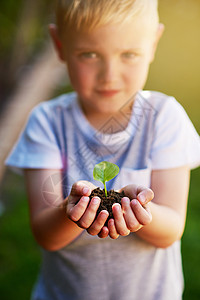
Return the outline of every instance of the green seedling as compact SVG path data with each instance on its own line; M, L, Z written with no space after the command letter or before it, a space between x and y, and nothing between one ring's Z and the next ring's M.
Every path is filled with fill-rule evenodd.
M107 197L107 193L106 182L114 178L119 172L119 167L116 165L112 163L105 161L100 162L100 163L95 165L93 172L93 178L98 181L102 182L104 185L105 196Z

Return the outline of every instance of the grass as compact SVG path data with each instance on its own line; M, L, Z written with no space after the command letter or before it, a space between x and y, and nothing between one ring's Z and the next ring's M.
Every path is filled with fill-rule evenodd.
M185 277L185 283L186 285L184 295L184 300L200 300L200 285L199 287L200 279L200 274L199 270L200 262L200 230L199 232L200 224L199 214L200 210L200 203L199 199L200 191L199 185L200 179L200 168L192 171L191 180L190 192L189 196L188 209L187 219L185 232L182 241L182 245L183 265Z
M39 250L33 238L29 227L28 208L22 179L20 176L13 174L8 171L5 176L4 180L2 184L1 199L6 209L0 218L0 237L1 241L0 252L0 291L1 299L6 300L12 300L16 298L24 300L29 299L32 287L35 281L40 265L40 255ZM184 300L200 300L200 274L199 270L200 260L200 239L199 232L200 224L199 215L200 207L199 194L200 168L192 171L190 195L189 199L186 229L182 241L183 264L185 276L185 285Z
M16 294L18 299L26 300L30 298L30 293L38 271L40 262L40 258L38 248L34 240L33 240L29 225L28 208L23 186L22 177L9 173L7 173L4 179L1 197L5 206L6 210L0 218L0 237L1 241L0 252L0 291L1 299L6 300L11 300L16 299Z

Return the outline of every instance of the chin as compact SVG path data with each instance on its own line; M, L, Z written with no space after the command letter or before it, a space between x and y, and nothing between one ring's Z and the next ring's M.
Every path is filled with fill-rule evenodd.
M97 107L99 113L106 114L116 114L122 107L122 105L118 105L109 103L110 104L103 104L99 106L98 105L98 109Z

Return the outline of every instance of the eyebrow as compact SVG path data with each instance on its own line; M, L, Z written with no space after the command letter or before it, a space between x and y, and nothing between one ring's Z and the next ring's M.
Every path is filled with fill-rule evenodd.
M88 52L101 52L100 48L96 46L81 46L83 47L78 47L74 49L77 52L83 52L81 51ZM118 52L141 52L142 50L141 48L137 47L135 48L118 48L114 51L117 53Z

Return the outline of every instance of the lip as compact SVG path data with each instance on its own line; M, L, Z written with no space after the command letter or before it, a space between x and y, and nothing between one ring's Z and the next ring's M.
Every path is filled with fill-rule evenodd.
M119 92L119 90L98 90L97 93L104 97L112 97L118 94Z

